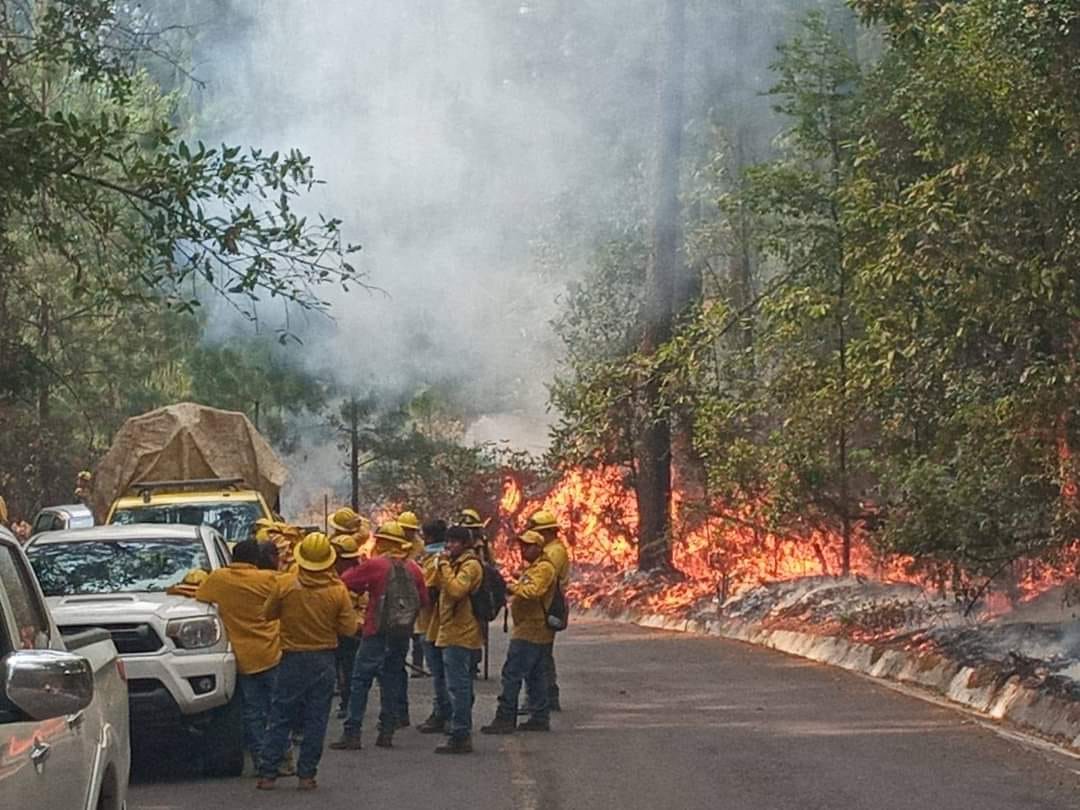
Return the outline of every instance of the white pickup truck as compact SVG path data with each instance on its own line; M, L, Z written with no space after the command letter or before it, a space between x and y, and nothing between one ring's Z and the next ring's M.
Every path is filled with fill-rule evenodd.
M214 607L169 590L193 570L211 571L229 563L229 551L221 535L209 526L139 524L127 526L108 525L88 529L49 532L33 537L26 550L56 621L64 635L94 627L108 630L120 653L128 675L133 738L137 749L141 740L197 741L207 775L238 776L243 768L242 719L236 689L235 658Z
M123 667L108 633L94 629L64 639L53 622L27 560L12 534L0 527L0 794L2 806L27 810L122 810L126 804L130 762L128 703Z

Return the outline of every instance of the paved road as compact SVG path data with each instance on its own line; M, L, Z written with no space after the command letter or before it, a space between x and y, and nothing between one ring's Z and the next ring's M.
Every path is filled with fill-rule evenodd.
M131 794L131 810L317 807L326 810L368 808L504 810L639 810L752 810L857 810L1057 810L1080 807L1080 762L1063 763L1004 739L959 714L921 702L843 672L740 644L595 622L580 622L558 641L566 711L556 716L554 733L497 738L476 735L472 757L436 757L430 752L435 741L410 729L399 732L393 751L326 752L319 775L320 789L312 795L298 794L284 778L275 794L255 793L252 779L208 781L184 772L181 755L155 754L153 768L141 767ZM494 681L481 685L475 719L485 723L493 712ZM426 681L413 681L414 719L422 719L429 693Z

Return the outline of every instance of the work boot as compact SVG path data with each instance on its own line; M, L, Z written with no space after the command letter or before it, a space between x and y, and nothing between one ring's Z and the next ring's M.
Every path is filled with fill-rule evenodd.
M429 717L422 724L417 727L417 731L423 734L427 734L444 733L446 728L446 719L434 714Z
M359 734L355 735L344 734L340 739L334 742L330 743L329 748L333 750L362 750L361 736Z
M551 730L549 721L530 718L529 720L519 725L517 730L531 732L547 732Z
M446 743L435 748L434 752L438 754L463 754L472 753L473 749L470 736L462 737L450 737Z
M380 732L377 737L375 744L376 747L387 748L392 748L393 732Z
M408 715L406 715L398 719L397 726L398 729L411 727L411 721Z
M513 718L502 717L497 714L492 723L481 728L481 733L498 735L501 734L513 734L516 730L516 720Z
M317 789L317 783L315 777L300 777L298 783L298 790L303 791L311 791Z
M256 789L261 790L274 790L276 787L276 782L275 778L267 777L260 777L256 783Z

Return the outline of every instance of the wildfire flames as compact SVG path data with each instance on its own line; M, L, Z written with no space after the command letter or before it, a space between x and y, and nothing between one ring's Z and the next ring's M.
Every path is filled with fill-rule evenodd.
M693 522L687 516L680 493L674 496L673 561L678 573L664 583L650 579L578 583L574 596L585 606L603 595L597 589L619 589L618 598L627 602L635 600L644 608L674 614L708 595L724 599L767 582L839 573L841 569L841 538L815 529L795 537L777 535L765 530L754 506L723 510ZM571 469L545 496L529 500L514 475L505 475L499 506L499 543L504 547L528 514L541 508L555 512L578 569L624 573L636 569L638 516L634 494L617 467ZM941 582L931 582L910 557L877 555L863 537L852 544L851 574L883 582L903 582L941 587ZM1067 580L1072 575L1065 565L1060 570L1039 562L1018 562L1013 585L1017 601L1026 601Z

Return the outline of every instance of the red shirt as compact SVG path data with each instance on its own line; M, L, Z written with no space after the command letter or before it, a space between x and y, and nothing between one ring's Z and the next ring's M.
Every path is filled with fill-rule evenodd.
M341 580L351 590L358 593L368 593L370 598L369 607L365 619L362 636L368 637L376 634L379 617L378 605L385 590L392 564L396 562L402 563L415 582L423 608L430 607L430 600L422 569L414 561L381 556L377 556L354 566L341 575Z

